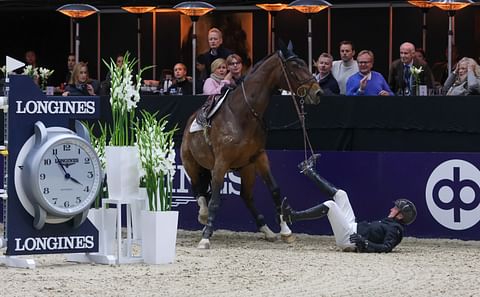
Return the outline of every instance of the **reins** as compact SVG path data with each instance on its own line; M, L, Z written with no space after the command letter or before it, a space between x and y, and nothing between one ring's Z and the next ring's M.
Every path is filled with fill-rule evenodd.
M305 120L305 116L306 114L304 110L304 99L300 99L301 109L301 111L299 107L294 94L296 94L293 90L289 79L286 71L286 67L283 60L279 57L283 73L290 91L290 94L296 110L299 120L301 124L304 140L304 150L305 162L308 158L307 153L307 144L309 148L311 155L314 155L314 151L310 141L309 138L308 134L306 130Z
M305 102L303 98L306 95L301 96L297 94L301 99L300 100L301 108L299 107L295 97L296 92L294 92L286 71L286 67L284 62L281 57L277 56L280 60L281 67L289 89L299 120L301 124L303 134L304 142L304 152L305 160L309 159L308 158L307 154L307 144L310 151L311 155L314 155L314 151L312 146L306 129L305 120L305 116L306 114L304 108L304 104ZM243 80L241 84L244 100L250 111L253 115L259 122L263 124L258 113L256 111L251 105L248 101L245 90L244 85ZM306 81L300 82L302 85L307 82L311 80L304 80Z

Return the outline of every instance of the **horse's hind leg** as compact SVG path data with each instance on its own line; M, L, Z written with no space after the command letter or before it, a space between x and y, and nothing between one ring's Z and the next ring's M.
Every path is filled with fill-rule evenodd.
M263 215L259 213L254 204L253 193L253 189L255 181L255 168L254 164L251 164L242 168L239 172L241 176L241 192L240 194L244 201L248 209L255 220L258 230L265 234L265 239L269 241L276 241L276 236L265 223Z
M293 242L295 238L292 233L286 222L280 217L281 211L281 200L280 189L277 184L271 172L268 157L265 151L259 155L255 162L256 167L258 171L267 185L271 193L276 208L277 214L280 218L280 225L281 229L280 233L283 240L288 243Z

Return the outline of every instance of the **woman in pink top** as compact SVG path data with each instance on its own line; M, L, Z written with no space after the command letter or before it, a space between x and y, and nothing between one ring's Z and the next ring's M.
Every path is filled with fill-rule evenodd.
M203 86L203 95L211 95L220 94L223 87L230 84L231 75L229 72L227 75L227 65L225 59L219 58L213 61L211 65L211 74L209 78L207 78Z

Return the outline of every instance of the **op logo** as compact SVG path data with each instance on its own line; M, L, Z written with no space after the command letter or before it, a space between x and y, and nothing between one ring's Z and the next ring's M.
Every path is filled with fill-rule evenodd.
M453 159L444 162L437 166L432 172L428 180L426 187L426 201L428 208L435 220L445 227L454 230L465 230L477 224L480 220L480 172L477 167L466 161L457 159Z

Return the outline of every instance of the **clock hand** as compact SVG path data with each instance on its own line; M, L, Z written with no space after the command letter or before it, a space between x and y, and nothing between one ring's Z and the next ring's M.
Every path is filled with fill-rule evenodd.
M83 184L76 179L70 176L69 175L69 179L78 184L83 186Z
M57 160L57 162L65 174L65 178L69 178L70 175L67 172L64 166L56 154L55 156Z

